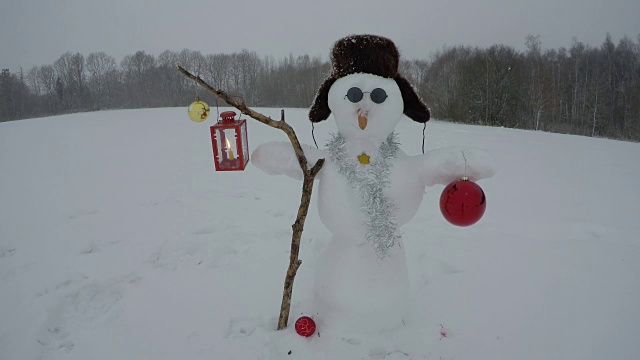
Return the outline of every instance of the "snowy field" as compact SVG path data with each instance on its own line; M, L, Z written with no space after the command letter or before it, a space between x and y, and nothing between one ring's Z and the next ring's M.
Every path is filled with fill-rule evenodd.
M461 125L432 121L427 124L426 149L461 146L484 148L495 157L499 171L493 178L478 182L487 193L487 210L481 222L465 229L449 225L439 212L438 201L443 186L428 188L417 216L403 229L412 291L406 326L381 334L323 332L321 318L316 318L320 337L302 338L292 329L275 331L292 232L302 184L285 176L271 177L251 166L244 172L218 174L213 168L209 129L213 118L199 125L188 120L185 108L109 111L0 123L0 359L137 359L325 359L536 360L639 359L640 345L640 144L537 132ZM314 197L303 235L300 258L303 262L296 279L290 324L302 314L314 316L309 306L316 258L331 236L319 219ZM403 151L411 155L421 152L422 126L404 118L397 128ZM273 140L287 141L283 133L249 119L249 147ZM289 109L286 115L303 143L313 144L305 109ZM317 143L323 145L335 129L329 120L316 126ZM280 109L256 109L277 119Z

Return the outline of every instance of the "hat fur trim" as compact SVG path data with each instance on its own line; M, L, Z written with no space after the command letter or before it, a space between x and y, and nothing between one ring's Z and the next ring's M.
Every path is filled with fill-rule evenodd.
M406 78L401 75L397 75L394 79L399 87L404 103L404 108L403 112L406 116L415 121L421 123L426 123L430 118L430 110L418 95L413 87Z
M328 97L329 91L331 87L337 79L333 77L330 77L324 80L316 94L309 112L309 117L310 121L316 123L327 119L330 115L331 111L328 105Z

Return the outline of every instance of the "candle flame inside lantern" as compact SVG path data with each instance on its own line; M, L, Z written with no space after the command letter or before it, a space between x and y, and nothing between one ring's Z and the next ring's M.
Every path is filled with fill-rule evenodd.
M231 144L227 137L226 142L226 146L228 150L228 154L229 160L234 160L235 158L233 151L231 147Z

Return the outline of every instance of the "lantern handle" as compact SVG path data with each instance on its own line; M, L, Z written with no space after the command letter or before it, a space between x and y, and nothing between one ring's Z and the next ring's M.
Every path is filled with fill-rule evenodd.
M216 121L220 118L219 105L218 103L220 99L217 95L216 98Z
M220 118L219 103L220 97L218 96L216 96L216 110L217 114L216 119ZM246 104L244 99L242 96L238 95L230 95L230 97L234 98L238 98L242 100L242 104ZM240 120L240 114L236 114L238 115L238 120Z
M241 99L242 104L246 105L245 99L242 96L238 95L232 95L231 97L237 98ZM241 114L238 114L238 120L240 120L240 118Z

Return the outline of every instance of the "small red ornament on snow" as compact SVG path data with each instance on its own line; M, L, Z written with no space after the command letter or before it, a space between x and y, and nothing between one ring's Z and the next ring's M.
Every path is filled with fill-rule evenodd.
M307 316L301 316L295 323L295 329L298 334L305 337L309 337L315 333L316 327L315 321L311 318Z
M458 180L453 182L446 186L441 195L440 200L440 209L445 219L454 225L461 226L469 226L477 222L484 214L486 207L486 198L484 193L480 186L470 180L466 176Z

